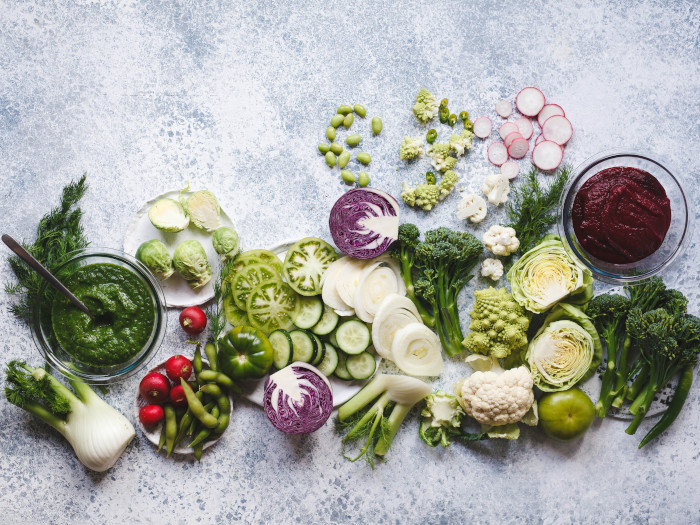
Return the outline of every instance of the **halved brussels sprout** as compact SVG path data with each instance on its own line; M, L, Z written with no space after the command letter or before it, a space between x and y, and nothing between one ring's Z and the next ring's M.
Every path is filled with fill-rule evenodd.
M215 231L220 226L220 207L216 198L213 193L207 190L200 190L189 196L186 201L186 209L192 223L196 226L209 232Z
M136 259L143 263L159 280L164 280L170 277L174 272L174 270L171 257L165 245L160 240L154 239L145 242L140 245L135 255Z
M212 269L207 259L206 252L200 243L194 239L180 243L177 247L173 256L173 263L176 269L181 275L195 289L199 288L208 283L212 276Z
M148 214L149 219L153 226L160 230L170 232L178 232L187 228L189 224L190 220L183 207L178 201L167 198L156 201L150 208Z
M224 226L219 228L214 232L212 240L215 251L221 255L222 255L224 263L225 262L237 256L240 250L240 243L239 236L233 228Z

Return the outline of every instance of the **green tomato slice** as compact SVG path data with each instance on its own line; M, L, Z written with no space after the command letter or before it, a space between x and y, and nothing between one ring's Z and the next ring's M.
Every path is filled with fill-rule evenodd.
M273 267L263 264L254 264L243 268L243 269L235 274L230 284L231 291L235 304L239 309L246 310L246 302L249 294L259 283L273 279L279 279L279 274Z
M298 296L288 284L278 279L273 279L259 284L248 294L246 308L250 325L265 333L270 333L275 330L280 329L289 330L293 325L291 317L295 310Z
M332 262L338 259L338 255L331 245L316 237L307 237L294 244L287 253L283 268L283 275L294 291L304 296L311 296L320 294L322 290L321 279Z
M231 274L237 273L246 267L251 265L264 264L275 268L277 272L281 274L282 270L282 262L278 256L272 251L263 249L256 249L243 252L236 258L231 269Z
M249 323L246 311L239 308L236 305L232 294L228 293L223 296L223 306L226 319L233 326L247 326Z

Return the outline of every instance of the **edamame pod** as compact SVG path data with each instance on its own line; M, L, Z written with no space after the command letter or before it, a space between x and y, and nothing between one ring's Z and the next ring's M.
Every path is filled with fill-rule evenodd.
M172 405L167 404L164 406L165 420L165 435L166 453L166 457L170 456L174 448L175 440L177 433L177 422L175 410Z
M330 126L329 126L326 131L326 135L328 139L332 141L335 140L336 136L336 130L334 127Z
M218 424L218 420L206 411L202 403L197 397L190 386L181 378L181 384L185 393L189 408L192 413L202 424L208 428L215 428ZM210 385L205 385L202 388Z
M216 346L212 343L205 343L205 353L209 362L210 368L215 371L218 369L217 356L217 351Z
M203 428L197 435L194 439L188 446L188 447L192 448L198 444L203 442L209 437L212 432L212 428ZM218 422L218 419L220 412L219 408L216 404L211 410L210 416L216 418Z
M352 113L349 113L344 119L343 124L346 129L350 128L354 121L354 117Z
M352 107L349 105L342 105L338 107L337 112L338 114L345 115L350 114L352 111Z
M319 144L318 147L319 152L323 154L327 153L330 149L330 145L326 144Z
M357 154L357 160L363 164L368 165L371 161L371 157L368 153L362 152Z
M349 146L353 147L358 145L361 141L361 135L357 134L353 134L346 137L346 142Z
M341 172L341 176L344 182L349 185L350 184L354 184L356 181L355 175L350 171L348 170L344 170L342 171Z
M339 155L343 151L343 147L338 143L337 142L333 142L330 147L330 151L334 153L335 155Z
M166 425L164 421L161 428L161 433L160 435L159 442L157 450L159 452L165 444L166 440Z
M359 186L364 187L368 185L369 183L369 175L365 172L363 171L359 173L358 178L358 182Z
M325 155L325 160L327 164L331 168L335 166L336 162L336 158L335 154L331 151L328 151Z
M354 112L360 116L363 119L366 115L366 110L364 106L359 104L355 104L353 108Z
M378 135L382 130L383 128L383 124L381 118L377 117L373 117L371 124L372 126L372 130L374 135Z
M196 445L193 447L193 453L195 458L200 463L201 459L203 448L202 444L201 443Z
M339 168L343 169L348 163L350 159L350 153L346 151L342 153L341 153L338 158L338 164Z
M344 116L340 114L335 114L332 118L330 122L331 126L335 128L336 128L342 124L344 119Z

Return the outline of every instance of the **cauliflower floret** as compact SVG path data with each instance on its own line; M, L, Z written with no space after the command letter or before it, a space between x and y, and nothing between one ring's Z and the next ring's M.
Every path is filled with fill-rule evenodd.
M460 135L452 134L449 140L449 146L451 150L455 153L457 157L461 156L468 150L472 148L472 142L474 135L470 130L464 129Z
M491 258L487 258L482 262L481 273L482 277L487 277L497 282L502 276L504 272L504 268L502 262L499 260Z
M457 159L449 155L450 149L449 144L436 144L427 149L427 155L431 157L432 161L431 162L433 167L437 170L442 172L453 169L457 161Z
M493 225L483 234L483 242L486 248L496 255L503 256L507 256L518 250L520 243L516 236L516 232L513 228L497 225Z
M413 108L413 112L418 121L424 124L426 123L437 115L439 108L439 103L433 94L426 89L421 89L416 97L416 103Z
M506 177L499 173L497 174L489 175L484 180L482 186L482 191L487 197L490 203L497 206L507 202L510 189L509 181Z
M423 153L423 146L422 141L418 138L413 138L406 135L400 147L400 160L411 160L419 158Z
M439 185L440 191L439 201L442 201L451 193L455 186L459 181L457 174L453 170L449 170L444 173Z
M473 223L479 223L487 216L487 205L484 199L478 195L474 194L469 194L464 196L458 204L456 215L458 219L464 220L468 219Z

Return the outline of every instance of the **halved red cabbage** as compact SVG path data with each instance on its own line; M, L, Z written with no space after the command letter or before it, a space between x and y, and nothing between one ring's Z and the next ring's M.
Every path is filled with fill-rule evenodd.
M384 253L398 237L399 215L399 204L393 197L383 191L372 188L358 188L349 191L339 198L334 205L330 213L329 224L332 237L339 250L349 256L360 259L367 259L376 257Z
M263 403L264 410L268 418L275 428L287 434L304 434L313 432L322 427L329 418L333 409L333 402L332 389L330 383L324 374L310 364L302 362L295 362L268 377L265 383Z

